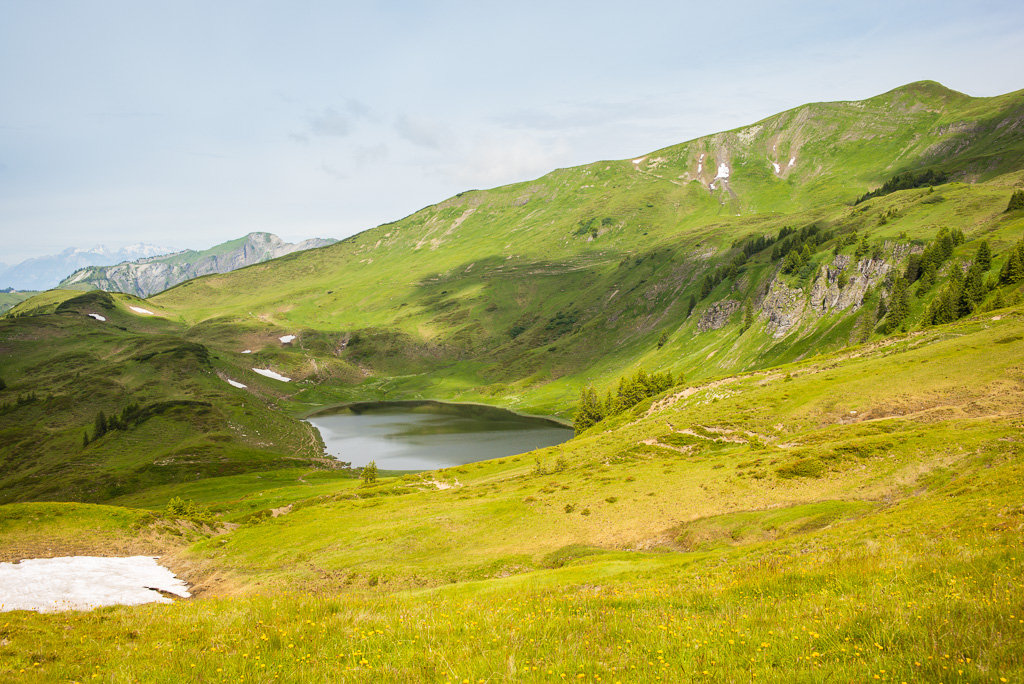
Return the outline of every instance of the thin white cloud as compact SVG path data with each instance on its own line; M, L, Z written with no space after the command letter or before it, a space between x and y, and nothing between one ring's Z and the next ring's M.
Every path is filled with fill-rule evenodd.
M443 125L420 118L414 118L404 114L396 119L395 130L400 137L418 146L434 150L440 150L451 145L452 137L451 132Z
M329 137L344 137L350 135L352 128L352 122L350 117L343 114L332 107L328 107L318 114L311 116L308 120L308 130L313 135Z

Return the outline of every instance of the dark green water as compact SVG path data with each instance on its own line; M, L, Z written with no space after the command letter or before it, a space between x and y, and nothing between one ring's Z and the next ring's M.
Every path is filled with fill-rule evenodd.
M573 437L572 429L546 419L524 416L505 410L487 406L433 402L374 402L352 405L335 412L317 414L306 419L320 431L330 455L355 467L363 466L373 459L381 470L430 470L519 454L564 442Z

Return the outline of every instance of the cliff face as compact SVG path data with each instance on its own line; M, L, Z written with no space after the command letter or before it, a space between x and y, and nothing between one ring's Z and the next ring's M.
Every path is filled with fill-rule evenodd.
M187 280L204 275L228 272L299 251L331 245L335 240L315 238L296 243L288 243L270 233L252 233L240 240L232 241L202 252L189 251L117 264L113 266L85 268L75 272L59 285L63 288L78 288L88 286L107 291L119 291L146 298Z

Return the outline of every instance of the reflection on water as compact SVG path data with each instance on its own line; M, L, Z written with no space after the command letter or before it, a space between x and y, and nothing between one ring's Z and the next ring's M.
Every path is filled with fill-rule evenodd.
M572 437L573 431L552 421L523 416L497 408L474 405L446 404L435 402L378 402L354 405L335 413L312 416L306 420L319 430L331 456L352 463L353 467L365 466L372 459L382 470L429 470L508 456L562 443Z

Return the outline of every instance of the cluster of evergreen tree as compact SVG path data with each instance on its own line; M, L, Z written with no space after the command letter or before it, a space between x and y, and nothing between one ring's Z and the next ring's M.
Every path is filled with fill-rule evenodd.
M19 394L15 400L7 401L0 403L0 414L11 412L17 408L31 404L36 402L38 398L34 391L31 391L25 394Z
M1024 280L1024 240L1020 240L1013 248L1011 248L998 277L999 286L1016 284Z
M745 257L749 258L771 246L785 235L782 235L782 231L790 231L785 234L787 235L793 230L787 227L780 230L781 237L776 237L769 235L764 235L750 238L743 243L742 247L742 251Z
M802 278L810 277L811 273L811 267L810 262L820 245L832 239L832 231L823 231L818 224L811 224L798 230L786 227L780 230L779 237L773 248L771 257L772 261L783 260L782 267L782 272L788 274L799 273Z
M1006 211L1009 212L1024 209L1024 190L1018 189L1011 195Z
M127 405L119 415L115 415L108 418L105 413L101 410L97 413L94 422L93 436L90 438L87 430L83 436L83 447L101 438L109 432L116 430L125 430L129 428L134 420L140 413L139 404L132 402Z
M878 317L884 316L884 334L892 334L901 328L909 315L910 309L910 299L909 284L903 275L897 275L892 284L888 300L879 301Z
M609 390L604 400L601 400L592 385L581 389L580 402L574 418L575 433L579 434L603 419L620 413L638 404L645 399L656 395L673 386L674 380L670 371L663 373L647 373L644 369L640 369L633 375L620 378L615 395Z
M903 276L908 285L918 284L915 295L920 297L935 284L938 272L941 267L952 255L954 249L965 242L964 234L958 229L950 230L942 227L934 240L925 249L922 253L910 255ZM979 255L984 252L986 261L985 270L989 267L991 260L991 253L987 242L983 242L979 250Z
M948 173L932 169L919 172L907 172L894 176L885 182L880 188L866 193L857 200L855 204L861 203L869 199L890 194L897 191L943 184L948 181Z
M947 284L931 303L925 315L925 324L937 324L948 323L973 313L991 289L995 287L994 279L985 280L985 274L991 266L991 255L987 242L983 242L973 263L965 274L958 264L950 268L950 277Z

